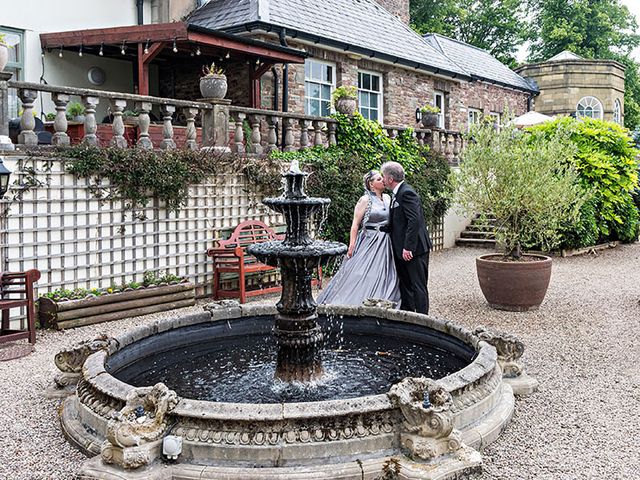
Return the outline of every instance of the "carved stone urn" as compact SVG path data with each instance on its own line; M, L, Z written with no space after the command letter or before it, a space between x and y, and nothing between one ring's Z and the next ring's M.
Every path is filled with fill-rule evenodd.
M349 97L344 97L336 100L335 105L336 110L340 113L346 115L351 116L356 112L357 106L356 99Z
M227 80L225 75L214 74L210 74L200 78L200 89L202 97L206 99L223 99L227 92Z
M0 43L0 72L4 71L4 69L8 62L8 49L7 45Z

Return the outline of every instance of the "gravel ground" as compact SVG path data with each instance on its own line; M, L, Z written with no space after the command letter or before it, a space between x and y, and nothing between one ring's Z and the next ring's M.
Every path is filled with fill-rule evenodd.
M640 422L637 417L640 394L640 245L635 243L592 255L555 259L551 284L545 301L538 312L516 313L495 311L486 306L475 277L474 257L486 251L471 249L452 249L432 254L430 284L432 315L450 319L471 328L480 324L517 335L527 347L523 360L528 373L540 381L539 391L530 396L518 399L513 419L501 437L484 451L484 479L637 479L640 474ZM0 430L2 434L0 453L0 479L71 479L84 458L62 438L57 413L59 402L42 398L42 392L50 383L56 371L52 357L60 349L103 332L112 334L176 312L158 314L61 332L39 331L35 352L24 358L0 363ZM181 311L200 311L199 306Z

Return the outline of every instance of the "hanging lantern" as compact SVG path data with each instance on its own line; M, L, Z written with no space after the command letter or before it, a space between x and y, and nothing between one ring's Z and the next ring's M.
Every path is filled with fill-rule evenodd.
M12 172L6 168L0 159L0 198L2 198L8 190L9 183L9 179Z

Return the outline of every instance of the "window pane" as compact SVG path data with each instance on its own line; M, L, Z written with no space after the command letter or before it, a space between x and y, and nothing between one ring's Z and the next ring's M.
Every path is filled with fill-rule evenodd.
M371 110L370 113L370 120L378 121L378 110Z
M370 102L369 103L372 108L378 108L378 95L374 94L370 94L369 98L370 100Z
M322 101L321 104L321 116L329 116L331 112L330 111L330 102L326 101Z
M321 88L321 98L324 100L330 100L331 96L331 86L329 85L322 85Z
M368 74L363 74L363 81L362 88L366 90L370 90L371 88L371 76Z
M362 79L363 75L360 71L358 74L358 88L361 89L362 87Z
M331 66L325 66L325 75L324 80L330 83L334 82L333 81L333 67Z
M361 105L364 107L368 107L370 106L369 99L369 95L368 93L364 93L362 94Z
M372 90L377 91L375 92L380 92L380 77L378 76L372 76L372 80L371 78L372 84Z
M309 102L309 110L308 115L315 116L319 116L320 114L320 104L319 100L315 99L311 99Z
M322 78L322 65L316 62L312 62L311 77L312 79L319 80Z
M311 78L312 70L312 62L309 60L308 59L305 63L305 78Z
M314 98L319 98L320 94L320 85L316 83L307 82L308 88L308 96Z

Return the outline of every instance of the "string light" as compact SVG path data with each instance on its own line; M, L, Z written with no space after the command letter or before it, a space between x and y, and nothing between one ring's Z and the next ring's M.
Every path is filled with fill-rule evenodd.
M228 51L225 56L226 59L229 59L230 58L230 54Z
M176 43L176 39L174 39L173 42L173 52L176 53L178 52L177 44Z
M83 56L83 45L81 45L79 49L78 56L81 57Z
M63 57L63 48L61 44L60 49L58 56L61 58Z
M123 41L121 48L121 55L125 55L126 49L125 41Z
M41 57L44 58L45 56L45 50L43 49L41 49Z
M201 54L201 51L199 45L196 49L195 55L196 54L198 56L202 55Z
M99 56L103 56L104 55L103 50L103 44L102 42L98 53Z
M147 39L144 50L144 54L148 54L149 52L149 39Z

